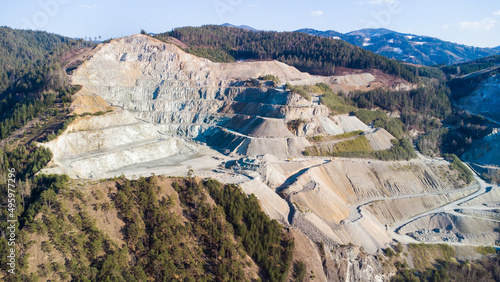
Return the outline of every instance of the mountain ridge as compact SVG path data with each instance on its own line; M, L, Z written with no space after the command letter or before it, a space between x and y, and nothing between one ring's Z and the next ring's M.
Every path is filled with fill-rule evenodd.
M497 54L500 50L500 47L492 48L483 48L471 46L445 41L435 37L398 32L382 28L380 29L363 29L349 32L344 34L333 30L322 31L311 29L300 29L295 31L318 36L341 39L359 47L390 58L395 59L414 64L420 64L429 66L443 64L449 65L468 61Z
M329 30L323 31L310 28L303 28L294 31L317 36L343 40L354 45L392 59L398 60L409 63L431 66L443 64L450 65L461 63L493 55L500 53L500 46L491 48L476 47L463 44L446 41L436 37L399 32L383 28L373 29L369 28L356 30L344 33L333 30ZM247 25L242 25L238 26L227 23L221 25L221 26L238 28L246 30L259 31Z

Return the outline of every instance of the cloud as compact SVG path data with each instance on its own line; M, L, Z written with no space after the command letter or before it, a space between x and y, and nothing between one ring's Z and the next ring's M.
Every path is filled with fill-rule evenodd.
M493 12L493 15L500 16L500 10Z
M445 24L443 27L443 29L447 30L448 28L449 30L450 26L449 24Z
M321 10L316 10L318 11L314 11L310 13L311 16L318 17L323 15L325 13Z
M248 4L247 7L251 8L255 8L260 6L260 4L256 3L252 4Z
M460 28L464 29L482 31L487 31L495 27L495 26L497 22L495 19L489 17L479 21L472 22L468 21L459 22L459 24Z

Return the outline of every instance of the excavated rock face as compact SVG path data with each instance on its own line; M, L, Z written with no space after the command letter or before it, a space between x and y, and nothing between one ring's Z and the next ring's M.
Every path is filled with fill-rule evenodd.
M73 83L83 85L82 93L86 96L99 96L113 106L122 108L140 120L159 125L158 129L161 133L183 137L188 137L207 142L210 146L224 148L223 152L247 155L272 153L280 157L299 154L308 143L304 138L297 138L286 128L285 119L311 119L328 116L328 109L321 105L314 105L298 95L287 92L280 88L273 88L254 80L259 76L267 74L275 75L285 82L291 80L298 81L311 79L311 75L300 72L294 68L278 62L244 62L228 64L220 64L185 53L174 45L166 44L146 36L138 35L114 40L108 44L99 46L93 57L82 65L73 75Z
M170 162L165 159L180 155L198 154L200 149L177 138L188 138L203 142L222 153L229 156L271 154L280 158L300 156L305 148L311 145L305 137L317 134L334 134L369 128L354 117L328 118L329 110L316 100L312 102L285 90L283 86L275 87L272 83L256 80L261 75L274 75L284 83L305 84L312 82L323 82L342 81L355 87L359 84L366 84L375 79L371 74L357 74L342 78L311 76L285 64L274 61L260 62L215 63L186 53L174 45L164 43L145 35L135 35L114 40L107 44L101 44L95 49L92 57L78 68L72 76L72 83L82 85L82 90L77 93L73 107L76 114L114 111L101 116L79 118L62 137L46 144L55 154L54 164L70 175L84 177L105 177L126 172L135 175L133 166L138 167L142 164L157 173L158 165ZM286 123L293 120L306 121L306 125L292 133ZM56 168L50 172L62 172Z
M93 57L74 73L73 82L84 86L88 91L101 97L113 105L119 106L126 110L133 112L135 116L154 123L167 124L170 132L180 135L198 135L179 129L198 124L208 128L214 125L223 125L235 115L254 116L273 118L282 118L296 114L295 108L306 102L299 96L265 87L250 87L242 81L267 73L262 63L250 63L218 64L183 52L175 46L163 43L145 36L132 36L115 40L109 44L102 45ZM285 79L301 80L310 76L293 68L277 62L268 62L268 72L273 72ZM303 116L324 115L328 111L322 106L311 106L301 110Z
M300 85L320 82L349 84L352 89L374 83L375 76L368 74L349 75L342 78L310 76L280 62L243 62L220 64L188 54L176 47L143 35L136 35L115 40L97 47L93 56L75 71L72 82L83 86L73 104L75 114L107 112L103 115L79 116L59 138L42 145L51 149L55 157L44 173L66 173L72 177L105 178L123 174L130 177L154 173L183 177L191 167L197 176L217 178L223 182L238 183L247 194L255 194L268 215L290 227L298 235L297 245L309 268L318 272L319 281L387 281L393 274L384 269L373 254L399 236L389 229L389 225L455 199L454 189L462 186L442 178L450 178L448 163L444 161L431 165L429 160L410 162L384 162L371 160L306 158L300 153L311 143L305 138L319 134L332 135L363 130L374 151L391 148L392 135L381 129L372 129L353 116L343 115L331 117L327 108L319 104L316 96L312 102L268 83L255 80L261 75L275 75L282 81ZM356 248L335 249L338 245L351 243L364 248L368 255ZM407 205L413 198L420 198L421 205ZM457 227L462 233L468 230ZM435 195L423 198L428 193Z

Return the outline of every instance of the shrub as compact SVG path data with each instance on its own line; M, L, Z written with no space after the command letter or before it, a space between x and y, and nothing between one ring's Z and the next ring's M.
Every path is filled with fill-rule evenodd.
M275 84L273 85L276 86L280 84L281 82L279 78L279 77L272 75L263 75L265 76L260 76L258 79L260 80L271 81Z
M343 114L352 112L356 111L356 107L353 105L351 101L347 99L340 93L335 94L331 92L327 92L321 97L320 102L324 105L331 109L334 113L335 114Z
M288 83L286 83L285 88L286 90L299 95L306 99L306 100L311 101L312 99L311 97L306 90L307 88L308 90L307 86L294 86Z
M480 247L476 247L475 249L478 253L486 256L488 255L495 254L496 252L495 248L494 248L490 246L482 246Z
M463 180L465 183L469 184L474 180L474 176L473 174L467 166L463 164L463 163L456 155L452 154L445 154L445 158L452 163L450 163L450 168L458 171L459 173L459 178Z

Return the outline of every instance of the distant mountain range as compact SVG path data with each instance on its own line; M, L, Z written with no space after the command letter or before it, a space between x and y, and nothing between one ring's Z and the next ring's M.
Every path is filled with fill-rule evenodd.
M444 41L436 38L411 34L400 33L386 29L364 29L351 32L344 34L334 31L319 31L311 29L302 29L296 31L314 35L340 39L378 54L391 58L414 64L431 65L446 64L448 65L472 60L500 53L500 46L495 48L481 48Z
M363 29L350 32L344 34L333 30L323 31L312 29L301 29L296 31L312 35L337 39L342 40L365 49L392 59L403 61L408 63L425 65L429 66L443 64L450 65L477 59L497 54L500 54L500 46L493 48L482 48L464 45L445 41L432 37L401 33L386 29ZM237 26L227 23L222 26L235 27L254 31L258 30L245 25Z

